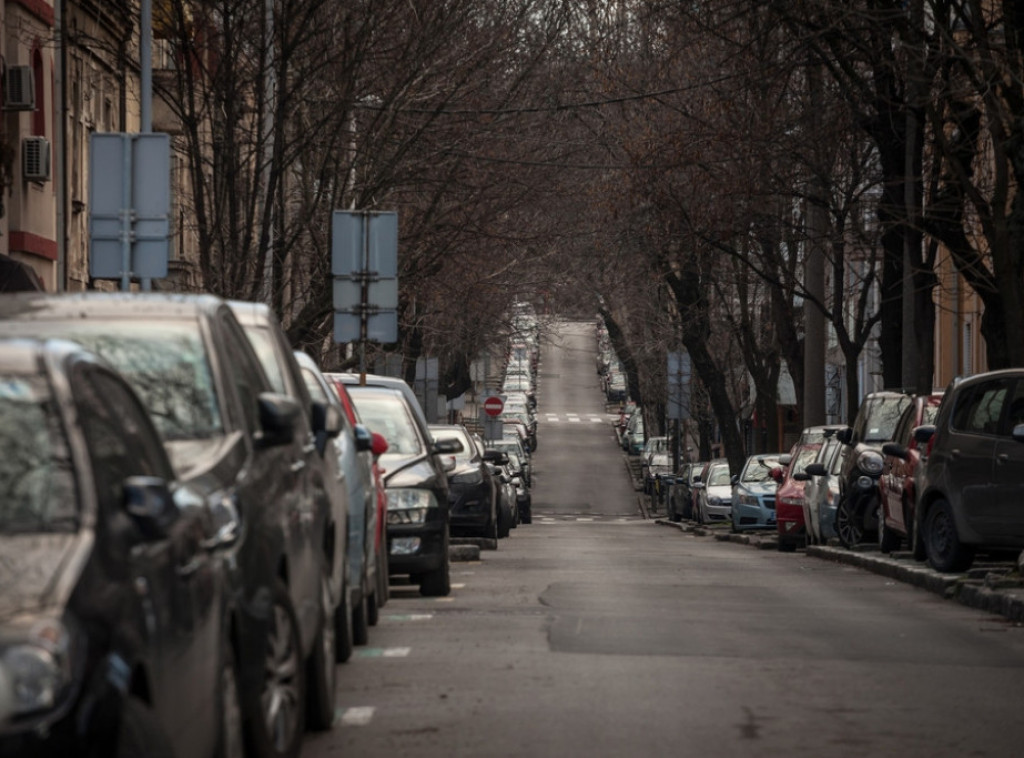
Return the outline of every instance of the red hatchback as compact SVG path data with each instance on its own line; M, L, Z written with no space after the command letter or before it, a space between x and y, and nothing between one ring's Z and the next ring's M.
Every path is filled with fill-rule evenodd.
M778 535L778 550L782 552L793 552L797 547L806 545L806 525L804 513L804 488L807 478L804 474L807 466L815 461L818 452L824 441L824 427L809 427L803 431L799 440L793 447L790 453L790 461L785 470L784 476L776 492L776 523Z
M895 428L892 441L883 445L884 462L880 481L879 545L882 552L888 553L899 548L903 540L907 541L920 561L925 558L923 545L914 543L913 532L915 498L914 477L920 454L913 432L916 426L934 424L943 394L940 390L927 395L916 395L901 416Z

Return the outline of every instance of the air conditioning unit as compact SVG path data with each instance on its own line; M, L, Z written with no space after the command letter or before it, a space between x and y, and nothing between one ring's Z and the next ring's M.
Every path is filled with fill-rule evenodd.
M3 83L4 103L4 110L30 111L35 109L35 86L33 69L29 66L8 66L4 71Z
M22 172L24 180L44 182L50 180L51 166L51 154L50 143L45 137L37 136L23 137L22 144Z

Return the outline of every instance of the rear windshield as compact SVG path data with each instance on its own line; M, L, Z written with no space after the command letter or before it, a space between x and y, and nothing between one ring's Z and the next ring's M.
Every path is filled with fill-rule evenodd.
M214 437L223 433L223 424L213 379L197 321L89 321L55 323L35 322L32 326L34 335L60 337L74 341L108 361L124 376L143 401L163 439L167 441Z
M423 453L424 449L412 417L408 411L404 400L397 394L361 391L356 387L351 387L350 395L358 411L363 424L371 430L382 435L388 443L388 452L384 455L414 455Z
M78 500L68 446L48 386L41 377L0 375L0 533L30 533L74 530L77 526Z

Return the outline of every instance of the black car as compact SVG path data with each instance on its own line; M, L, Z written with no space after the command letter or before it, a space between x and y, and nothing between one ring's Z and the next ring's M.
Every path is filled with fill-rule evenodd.
M186 756L238 755L242 739L239 700L239 678L259 674L263 662L237 660L232 645L230 586L222 558L238 538L240 522L231 502L205 499L179 485L153 422L130 386L101 360L64 341L2 340L0 346L0 535L5 559L0 566L0 755L49 756L177 755Z
M385 470L385 486L388 503L386 532L389 558L389 572L393 575L408 574L413 583L419 584L421 594L428 596L447 596L450 592L448 481L440 455L460 452L461 444L449 441L435 442L401 390L379 387L353 385L346 383L346 388L363 421L369 429L383 435L389 447L380 458L380 464Z
M944 393L934 425L918 427L914 438L925 448L915 472L916 502L913 533L917 536L932 567L943 572L966 570L972 564L977 551L1011 551L1016 555L1024 546L1024 417L1024 369L1009 369L981 374L952 383Z
M845 445L840 476L840 492L835 515L835 531L841 543L847 547L859 544L867 534L876 534L878 509L880 503L879 480L883 469L884 459L880 448L892 439L896 426L904 410L913 400L908 394L895 391L880 391L868 394L861 405L853 425L837 432L836 438Z
M462 448L461 452L452 454L453 467L448 471L450 518L450 528L452 535L498 539L500 512L496 482L484 457L483 447L477 443L467 429L460 425L431 425L429 429L435 441L457 440Z
M330 549L339 543L328 502L309 477L309 458L316 455L300 434L303 411L292 398L273 392L245 333L227 304L217 297L93 292L61 295L10 295L0 299L0 335L33 335L71 339L103 357L119 371L138 394L153 419L179 479L208 498L232 503L242 515L240 539L226 558L234 645L231 652L239 662L241 699L248 746L258 756L294 756L301 746L304 725L326 730L334 723L335 643L333 616L338 603L330 575ZM177 699L191 698L186 690Z

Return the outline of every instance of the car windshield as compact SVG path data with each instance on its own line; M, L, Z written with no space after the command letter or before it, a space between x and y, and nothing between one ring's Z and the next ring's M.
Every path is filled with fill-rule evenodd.
M892 439L896 426L905 407L911 400L906 396L890 396L870 399L868 408L864 409L866 413L866 423L863 432L863 442L884 442Z
M814 462L817 456L818 451L820 448L820 444L816 444L810 446L802 447L798 452L795 459L791 465L791 470L793 474L804 473L807 466Z
M721 486L730 484L730 473L727 465L722 465L710 468L707 484L709 486Z
M0 375L0 503L0 533L31 533L73 530L77 528L78 499L68 447L49 388L40 377Z
M779 465L778 457L759 456L748 460L740 480L745 483L759 483L771 480L770 474L771 470Z
M452 429L441 427L431 427L430 430L435 441L450 440L456 440L462 444L463 450L452 455L458 463L467 463L472 461L476 454L476 447L468 435L460 429Z
M223 433L223 421L204 344L196 321L90 321L50 323L37 322L35 334L61 337L74 341L105 359L125 377L143 401L163 439L169 441L214 437Z
M365 426L383 436L389 445L386 455L415 455L424 452L414 421L401 397L393 393L365 392L356 387L351 387L350 393Z

